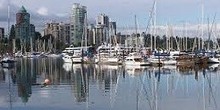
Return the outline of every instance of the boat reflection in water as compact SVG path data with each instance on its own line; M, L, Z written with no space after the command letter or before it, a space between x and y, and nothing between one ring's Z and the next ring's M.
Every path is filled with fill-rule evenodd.
M218 94L220 91L219 78L220 80L218 65L210 65L202 67L198 67L196 66L192 68L169 66L154 67L148 66L139 68L122 66L123 65L108 65L86 64L69 64L62 63L62 59L57 59L47 58L45 59L18 59L15 67L11 69L6 69L0 68L0 87L2 88L0 91L0 109L28 110L32 109L37 110L39 109L44 110L72 110L70 109L84 110L88 109L93 110L106 110L104 109L120 110L124 109L129 110L176 110L181 108L184 110L192 109L193 110L216 110L220 109L218 105L220 104L220 97ZM45 79L50 80L50 85L42 86Z

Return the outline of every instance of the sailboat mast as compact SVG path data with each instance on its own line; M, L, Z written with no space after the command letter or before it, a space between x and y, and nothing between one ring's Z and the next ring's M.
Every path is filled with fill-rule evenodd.
M185 49L187 52L188 48L188 42L187 44L188 37L187 39L188 35L187 23L185 23L185 40L186 38L185 45Z
M203 51L204 48L204 44L203 40L204 30L203 26L204 22L204 2L205 1L201 0L202 2L201 8L202 12L201 15L202 13L201 24L201 40L202 38L201 47Z
M169 43L168 30L168 25L166 24L165 34L166 38L166 50L169 50Z
M137 28L137 19L135 14L135 30L136 42L136 52L138 49L138 41Z
M208 43L207 48L208 52L210 48L210 33L211 35L210 31L209 18L208 19Z
M33 53L33 38L31 36L30 41L31 49L31 53Z
M155 1L154 6L154 18L153 23L154 29L153 33L154 37L154 49L156 49L156 21L157 15L156 17L157 11L156 13L157 9L157 6L156 8L157 4L157 1L155 0L154 3Z
M85 14L85 20L84 21L85 25L84 29L85 33L85 47L87 47L87 11Z
M10 0L8 0L8 20L7 18L8 26L8 36L7 36L9 39L10 31Z
M151 42L150 40L151 44L151 52L153 49L153 41L152 28L152 23L151 21L150 28L150 36Z
M7 22L7 26L8 30L7 37L9 40L10 32L10 0L8 0L8 8L7 12L8 10L7 15L8 15ZM8 50L7 48L6 50Z

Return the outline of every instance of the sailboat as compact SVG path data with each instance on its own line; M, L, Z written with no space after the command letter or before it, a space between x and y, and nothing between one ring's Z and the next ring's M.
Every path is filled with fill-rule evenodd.
M15 53L10 54L8 53L5 54L7 55L4 55L2 59L1 58L0 62L3 68L10 68L14 67L15 59L13 54ZM8 37L9 37L10 23L10 2L9 0L8 7Z

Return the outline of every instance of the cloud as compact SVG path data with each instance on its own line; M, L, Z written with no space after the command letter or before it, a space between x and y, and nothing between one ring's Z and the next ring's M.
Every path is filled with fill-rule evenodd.
M40 31L44 31L43 30L45 23L52 21L52 20L57 22L61 22L61 21L65 22L69 22L69 17L64 15L60 16L53 14L49 14L48 9L44 7L42 7L37 10L30 10L29 7L28 7L24 5L24 6L29 14L30 12L31 20L31 24L34 24L36 28L36 30L42 32ZM0 27L7 29L8 14L8 10L7 5L8 7L8 1L6 0L0 0ZM22 7L15 4L11 3L10 8L10 25L15 24L16 22L16 14L19 10Z
M4 1L2 0L0 0L0 9L4 8L3 7L3 5Z
M0 0L0 23L1 21L0 26L4 27L2 26L6 26L2 24L6 24L4 23L8 21L8 1L6 0ZM11 4L10 7L10 21L13 22L15 21L15 17L14 17L16 13L19 9L19 7L15 6L17 5Z
M44 7L42 7L38 9L37 12L37 13L41 15L46 16L48 15L48 9Z

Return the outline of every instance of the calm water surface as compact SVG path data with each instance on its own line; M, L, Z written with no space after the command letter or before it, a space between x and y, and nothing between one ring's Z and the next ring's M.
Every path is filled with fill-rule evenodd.
M176 66L156 67L151 67L141 68L117 66L99 65L63 64L61 59L45 58L47 59L18 59L15 69L4 69L0 67L0 110L220 110L220 76L217 64L204 67L184 68L186 67L177 68ZM44 86L42 85L45 79L50 79L52 85Z

